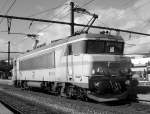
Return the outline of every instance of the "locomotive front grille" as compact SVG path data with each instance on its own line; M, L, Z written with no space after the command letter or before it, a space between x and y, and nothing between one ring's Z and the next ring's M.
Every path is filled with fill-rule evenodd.
M119 94L125 92L127 90L125 82L125 79L117 79L113 77L104 77L94 76L90 78L89 81L89 87L90 91L98 94L113 94L111 93L115 94Z

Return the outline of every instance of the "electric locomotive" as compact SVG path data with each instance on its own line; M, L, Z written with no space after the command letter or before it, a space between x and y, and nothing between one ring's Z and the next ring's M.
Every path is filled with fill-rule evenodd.
M137 81L132 78L131 71L130 69L132 65L130 59L123 54L124 50L124 41L122 37L117 35L112 35L102 32L104 33L96 34L90 33L78 35L61 39L54 41L49 45L33 50L22 55L18 57L14 60L13 75L14 85L24 88L38 87L57 94L63 96L74 98L88 99L89 98L101 102L105 101L120 100L130 98L136 99L137 92L136 94Z

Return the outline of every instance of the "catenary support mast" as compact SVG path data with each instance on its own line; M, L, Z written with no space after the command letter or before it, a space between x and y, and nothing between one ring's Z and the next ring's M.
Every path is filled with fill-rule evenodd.
M71 12L71 16L70 14L71 18L71 20L70 27L71 25L71 29L70 33L71 31L71 36L75 35L74 34L74 2L70 2L70 6L71 10L70 8Z
M10 41L8 41L8 67L10 64Z

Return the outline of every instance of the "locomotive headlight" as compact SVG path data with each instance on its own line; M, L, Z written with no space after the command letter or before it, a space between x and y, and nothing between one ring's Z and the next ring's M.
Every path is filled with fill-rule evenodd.
M104 72L102 68L103 67L96 67L98 68L93 68L91 72L93 75L96 74L103 74Z
M95 74L95 69L92 69L92 74Z
M98 73L103 73L104 72L102 68L103 67L98 67L97 70Z

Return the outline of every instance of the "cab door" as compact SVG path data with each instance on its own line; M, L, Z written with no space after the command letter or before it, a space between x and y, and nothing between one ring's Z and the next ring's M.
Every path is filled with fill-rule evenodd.
M74 80L73 75L74 75L73 66L73 56L72 45L70 44L68 45L67 46L67 52L66 61L66 65L67 71L66 69L67 73L66 72L68 79L68 81L73 81Z

